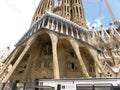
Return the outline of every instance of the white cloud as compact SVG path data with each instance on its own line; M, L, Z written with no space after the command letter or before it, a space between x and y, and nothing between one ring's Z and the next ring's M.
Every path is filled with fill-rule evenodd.
M2 49L10 45L11 46L15 45L15 44L28 29L31 22L32 18L37 6L38 5L40 0L0 0L0 49Z
M86 19L87 23L87 27L90 28L91 28L91 23L87 20Z
M87 27L88 25L89 29L92 29L92 27L96 27L94 28L99 29L102 24L103 24L102 21L104 18L104 16L96 19L95 19L93 24L91 23L87 20Z
M93 23L92 26L92 27L97 28L98 26L98 24L97 23Z
M100 27L102 24L101 19L95 19L95 24L94 22L92 26L94 26L96 28L100 28Z

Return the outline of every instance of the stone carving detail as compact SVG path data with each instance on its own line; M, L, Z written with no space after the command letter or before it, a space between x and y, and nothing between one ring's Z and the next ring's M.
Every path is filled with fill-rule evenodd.
M48 43L44 43L43 46L42 51L42 55L48 55L48 56L52 55L52 48L51 44L47 42Z

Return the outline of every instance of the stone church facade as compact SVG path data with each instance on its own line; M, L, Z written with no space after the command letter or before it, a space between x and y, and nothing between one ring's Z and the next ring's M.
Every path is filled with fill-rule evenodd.
M34 82L35 80L44 79L53 79L76 78L108 78L110 77L115 78L119 78L120 76L120 34L119 32L120 28L114 28L111 23L110 28L106 29L102 26L101 25L101 30L97 31L94 28L91 30L87 28L85 19L84 10L82 2L82 0L58 0L56 6L54 0L41 0L36 10L31 23L30 28L23 36L18 42L15 49L8 57L5 62L3 67L0 71L0 78L1 82L17 82L15 81L24 82Z

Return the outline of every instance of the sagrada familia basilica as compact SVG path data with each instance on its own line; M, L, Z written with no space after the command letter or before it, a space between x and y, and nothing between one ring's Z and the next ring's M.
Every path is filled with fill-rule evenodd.
M120 78L120 29L119 27L115 28L111 23L108 29L104 28L101 24L101 30L95 30L95 28L89 29L86 24L85 16L83 7L82 0L58 0L56 6L54 0L41 0L38 6L32 19L31 24L29 29L18 42L16 45L16 47L13 51L7 58L4 62L3 66L0 70L0 81L5 83L10 82L17 82L15 81L24 82L35 82L35 80L44 79L55 79L82 78L80 79L87 78Z

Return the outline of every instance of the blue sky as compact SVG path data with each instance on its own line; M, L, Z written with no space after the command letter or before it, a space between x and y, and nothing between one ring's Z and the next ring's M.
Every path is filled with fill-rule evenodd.
M101 13L99 17L100 7L100 0L82 0L83 2L85 14L87 22L89 22L91 27L93 25L98 25L97 28L99 28L99 25L97 24L102 24L105 26L103 27L108 27L109 25L109 23L113 23L113 21L108 10L104 1L105 0L102 0L102 2ZM120 20L120 0L108 0L109 3L113 11L113 12L118 20Z
M29 28L30 23L32 19L34 13L40 1L41 0L0 0L0 50L1 50L10 45L12 47L22 36ZM99 17L99 12L100 0L82 0L84 6L86 19L88 23L89 27L96 26L96 28L99 28L100 24L104 24L105 27L108 27L109 23L109 22L113 22L107 8L106 7L103 0L101 13L101 17ZM108 0L112 8L117 19L120 20L120 0Z
M109 27L109 23L113 23L113 21L108 10L108 8L107 8L105 3L104 0L102 0L102 5L101 2L101 0L82 0L83 2L84 9L86 20L88 24L89 27L95 26L97 30L98 29L99 29L100 24L103 24L105 28L106 27ZM115 14L116 19L120 20L120 0L108 0L109 4L110 5L112 9L114 14ZM101 10L100 9L100 3L101 5Z

